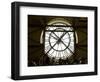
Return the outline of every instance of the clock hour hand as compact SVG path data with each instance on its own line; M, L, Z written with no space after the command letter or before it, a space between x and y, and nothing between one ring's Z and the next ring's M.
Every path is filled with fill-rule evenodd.
M53 32L53 33L55 36L56 37L52 36L52 37L57 40L58 40L59 37Z
M59 40L57 38L52 35L51 35L55 40Z

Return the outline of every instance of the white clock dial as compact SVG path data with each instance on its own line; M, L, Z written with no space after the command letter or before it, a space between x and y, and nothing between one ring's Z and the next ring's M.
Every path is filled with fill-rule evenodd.
M74 30L73 32L71 27L49 27L47 32L45 32L45 52L50 58L61 59L65 59L71 56L72 54L73 56L74 50Z

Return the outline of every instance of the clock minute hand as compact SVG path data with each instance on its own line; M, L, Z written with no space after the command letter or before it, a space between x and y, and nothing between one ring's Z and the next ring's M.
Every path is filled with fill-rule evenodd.
M59 39L60 39L68 32L66 32L60 36Z

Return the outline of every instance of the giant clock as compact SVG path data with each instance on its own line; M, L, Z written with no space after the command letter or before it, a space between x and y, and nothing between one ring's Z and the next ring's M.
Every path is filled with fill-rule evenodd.
M45 45L44 43L45 47L45 54L49 56L50 58L61 59L65 59L71 56L72 54L73 56L74 50L74 33L75 35L74 30L72 27L67 27L69 26L65 23L63 23L60 21L61 22L56 22L52 24L47 26L45 34Z

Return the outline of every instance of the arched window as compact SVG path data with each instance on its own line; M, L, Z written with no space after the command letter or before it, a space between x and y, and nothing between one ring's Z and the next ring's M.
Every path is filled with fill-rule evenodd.
M58 18L54 19L49 22L48 23L45 30L44 47L45 45L44 51L45 49L45 54L48 55L49 58L55 58L56 60L69 58L69 57L73 55L74 53L75 47L74 49L75 39L75 32L73 28L70 23L66 20L61 18Z

